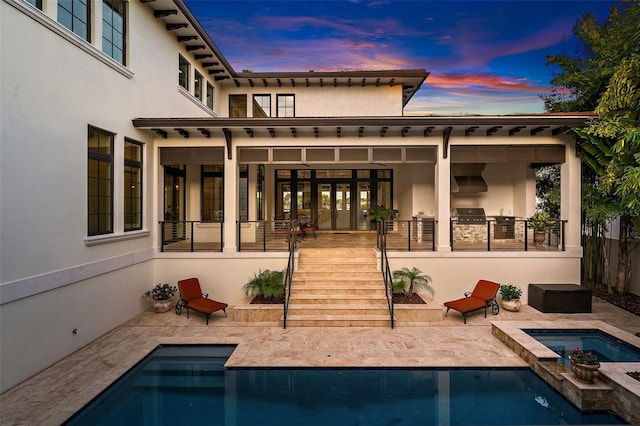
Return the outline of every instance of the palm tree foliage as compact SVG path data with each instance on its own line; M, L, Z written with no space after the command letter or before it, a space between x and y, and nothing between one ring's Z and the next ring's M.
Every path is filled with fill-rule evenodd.
M619 5L611 7L609 17L600 25L592 13L583 16L576 24L573 32L583 43L583 50L579 57L549 56L546 62L563 70L551 80L559 88L551 95L543 98L547 110L552 112L569 111L595 111L597 116L585 129L575 129L582 162L590 169L582 175L593 178L586 184L583 206L586 220L595 226L604 241L607 221L617 217L620 221L618 268L615 290L625 293L630 276L630 264L631 238L638 228L640 213L640 0L623 0ZM608 280L607 264L605 266L604 281ZM606 244L602 244L602 249L606 251ZM608 257L604 252L605 263Z
M243 287L245 295L259 296L265 299L277 299L283 297L284 293L284 271L272 271L268 269L261 270L252 277Z
M394 280L393 285L394 293L401 293L403 292L409 296L422 289L428 292L432 297L435 291L430 285L432 280L430 276L424 274L420 269L413 267L411 269L404 267L399 270L393 271L393 276Z

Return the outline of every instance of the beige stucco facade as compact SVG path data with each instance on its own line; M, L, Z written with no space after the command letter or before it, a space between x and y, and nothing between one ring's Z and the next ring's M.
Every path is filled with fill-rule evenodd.
M282 269L286 264L287 252L251 253L238 251L237 234L240 152L244 150L294 148L329 148L337 150L335 161L265 161L265 206L267 219L275 214L275 170L280 169L384 169L393 171L393 207L400 211L400 219L407 220L420 213L437 218L435 251L390 253L392 269L413 265L431 275L439 302L457 297L480 278L517 283L526 291L527 283L563 283L580 281L580 162L570 136L553 130L581 122L581 117L507 117L471 118L449 117L403 118L403 107L428 74L425 70L325 74L319 73L265 75L234 72L207 38L199 34L215 57L200 59L166 27L175 18L192 22L181 1L127 2L126 66L118 63L101 52L100 37L87 43L56 22L56 0L44 0L41 12L23 0L0 1L1 72L0 253L1 391L5 391L150 307L140 296L155 284L198 275L205 289L231 305L246 302L241 286L259 269ZM483 175L490 190L475 194L451 194L451 168L456 147L509 146L560 146L563 154L561 219L566 220L565 251L462 252L451 249L450 222L455 207L483 207L488 216L506 215L527 218L535 211L535 182L530 160L514 161L508 159L488 161ZM219 148L224 169L224 248L221 252L163 253L159 225L164 213L162 149ZM97 236L87 236L87 129L89 125L114 133L113 176L113 233ZM123 215L123 145L126 138L143 144L143 228L125 233ZM246 118L229 120L229 94L271 94L295 95L295 117L253 120L250 107ZM427 147L436 155L418 160L404 154L388 160L341 161L340 149L393 150ZM213 110L194 96L193 77L186 88L178 86L177 70L179 54L214 87ZM201 182L197 160L187 165L186 220L200 220ZM249 163L249 220L256 219L255 163ZM101 34L101 7L92 8L92 34ZM154 9L176 9L178 17L154 18ZM218 60L222 73L210 75L206 62ZM509 131L520 124L527 128L510 136ZM176 132L176 127L188 132L188 139ZM541 126L545 129L535 134L530 130ZM164 138L151 128L168 133ZM222 129L230 129L230 139Z

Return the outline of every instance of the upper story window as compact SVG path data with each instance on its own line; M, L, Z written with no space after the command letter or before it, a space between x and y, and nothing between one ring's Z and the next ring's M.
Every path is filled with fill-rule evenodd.
M198 99L202 101L203 97L203 77L198 71L194 71L194 96Z
M40 10L42 10L42 0L26 0L26 1L35 7Z
M277 95L277 117L295 117L295 95Z
M122 0L103 0L102 47L103 52L122 64L125 65L125 39L126 17L126 3Z
M229 117L247 117L247 95L229 95Z
M185 89L189 90L189 79L190 65L188 61L181 55L179 55L179 67L178 71L179 79L179 85Z
M271 117L271 95L253 95L253 117Z
M214 106L214 87L211 83L207 82L207 92L206 103L209 108L213 110Z
M88 236L113 233L113 154L114 134L91 126L88 130L88 180L87 184L88 218Z
M124 143L124 231L142 230L142 204L143 200L142 185L142 162L143 144L126 139Z
M58 22L85 40L90 41L90 34L89 30L90 26L89 18L90 14L90 7L89 0L58 0L58 5L57 16Z

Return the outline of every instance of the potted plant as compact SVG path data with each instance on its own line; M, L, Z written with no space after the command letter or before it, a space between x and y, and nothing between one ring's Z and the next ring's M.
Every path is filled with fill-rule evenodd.
M534 231L534 241L536 245L540 246L545 240L548 232L555 227L556 223L550 216L548 212L541 211L533 214L527 221L527 226Z
M274 271L267 269L261 270L252 277L243 287L244 295L252 295L254 298L251 303L267 303L274 304L283 303L284 291L284 271Z
M397 217L399 213L399 210L395 209L388 208L383 205L378 205L367 210L367 216L371 222L377 224L378 220L388 221Z
M516 285L512 283L506 284L501 284L499 290L502 299L501 304L505 310L517 312L521 307L521 303L520 298L522 294L522 290Z
M597 356L590 351L589 352L585 352L577 346L568 357L571 362L571 370L577 379L585 383L593 383L594 379L597 377L600 364Z
M420 269L413 267L410 269L404 266L402 269L393 271L393 290L394 296L400 295L394 299L407 300L411 303L425 303L416 293L418 290L422 289L426 291L432 296L436 292L430 285L432 280L430 276L424 274Z
M143 293L142 298L148 298L152 300L153 304L153 310L158 313L170 311L172 305L171 303L171 299L177 292L177 287L171 285L167 283L163 283L155 285L152 289L147 291Z

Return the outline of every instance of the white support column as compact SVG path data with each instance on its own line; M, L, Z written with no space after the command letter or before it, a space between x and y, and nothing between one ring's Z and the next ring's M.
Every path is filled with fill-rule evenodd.
M566 147L566 156L565 161L561 166L561 197L560 216L562 220L567 220L565 227L565 245L567 250L576 249L581 249L581 162L580 158L576 156L576 146L573 140Z
M450 185L450 172L451 168L450 159L450 153L446 152L446 158L444 158L443 151L444 148L441 144L435 170L435 180L436 216L437 221L436 228L436 251L440 251L444 252L451 251L450 230Z
M237 252L237 227L236 222L238 218L238 179L239 173L236 161L236 152L231 147L232 159L230 159L227 151L225 148L224 179L224 245L223 252ZM234 145L228 144L232 147Z

